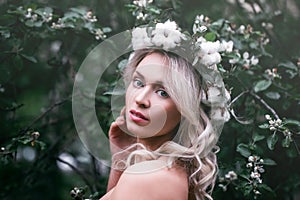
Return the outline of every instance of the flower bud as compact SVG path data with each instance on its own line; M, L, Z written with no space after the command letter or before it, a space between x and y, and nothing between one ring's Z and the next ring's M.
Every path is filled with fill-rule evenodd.
M265 117L267 120L271 120L272 119L270 115L268 114L266 114Z

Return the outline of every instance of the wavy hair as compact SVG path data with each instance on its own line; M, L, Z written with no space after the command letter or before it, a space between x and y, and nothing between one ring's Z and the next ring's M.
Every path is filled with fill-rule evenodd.
M215 149L218 138L218 134L215 132L210 120L201 105L201 88L202 82L201 77L197 70L185 59L173 53L155 49L144 49L135 51L133 55L129 60L128 64L125 68L123 75L126 88L131 80L134 72L139 63L148 55L155 52L161 54L166 60L169 66L166 87L169 95L176 105L181 114L181 121L176 134L172 141L167 141L157 149L153 151L149 151L140 144L136 144L141 148L130 153L126 161L126 166L132 165L134 156L148 157L146 159L155 159L161 156L166 157L169 165L176 163L182 165L186 170L189 177L189 199L195 199L199 200L206 199L212 199L211 194L214 187L217 171L217 161L215 153Z

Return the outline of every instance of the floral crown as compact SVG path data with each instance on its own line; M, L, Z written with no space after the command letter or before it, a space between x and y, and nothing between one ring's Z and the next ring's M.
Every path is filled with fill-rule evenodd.
M189 35L189 33L181 31L176 22L168 20L163 23L156 23L155 26L137 27L132 30L132 46L133 50L149 48L160 48L168 52L179 52L178 49L182 52L189 52L184 55L190 57L186 60L191 61L193 66L197 69L202 77L204 86L202 88L202 103L211 108L210 115L211 120L219 122L226 122L231 118L228 110L228 106L230 99L230 94L225 87L221 74L216 65L221 62L222 57L220 53L223 52L232 52L233 46L233 41L209 41L200 35L208 29L204 26L202 26L200 22L204 20L203 16L198 16L193 26L193 36ZM179 56L184 54L178 53Z

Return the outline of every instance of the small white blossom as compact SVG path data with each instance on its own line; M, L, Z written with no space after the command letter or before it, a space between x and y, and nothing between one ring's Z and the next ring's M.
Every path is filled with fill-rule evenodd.
M183 35L178 28L176 23L173 21L168 20L164 23L157 23L155 28L152 33L153 37L152 38L152 43L157 46L162 46L163 49L168 50L174 48L178 45L179 45L182 39L185 39L184 33Z
M237 174L233 171L229 171L225 176L225 178L230 180L231 181L238 179L237 178Z
M146 28L142 28L136 27L132 32L132 41L133 49L135 50L152 46L151 40L148 36L148 34Z
M195 23L198 24L202 22L204 22L205 17L203 16L205 15L197 15L195 19Z
M222 189L224 192L227 191L227 186L222 184L217 185L221 188L222 188Z
M267 120L271 120L272 119L270 115L268 114L266 114L265 117Z
M251 65L257 65L259 63L259 59L254 56L252 56L250 60Z
M254 165L251 163L247 163L246 167L249 168L250 168Z
M256 172L251 172L251 173L250 177L254 179L260 178L261 174L260 176L260 173Z
M245 28L246 29L244 25L241 25L236 32L242 34L246 33L245 32Z
M148 3L149 4L150 4L154 1L152 0L134 0L133 3L134 4L140 7L146 7Z
M254 156L249 156L248 159L249 162L254 162L255 160Z
M208 41L204 41L206 42L202 42L200 45L201 53L206 54L212 54L218 52L219 52L220 48L220 42L218 41L214 42Z
M241 54L237 53L236 52L236 56L238 56L231 59L229 59L229 63L231 64L235 64L239 62L241 58Z
M233 41L228 41L228 42L223 40L221 43L220 47L220 51L224 51L229 53L232 52L233 48Z
M215 64L217 64L221 62L221 55L217 52L216 52L212 54L204 54L201 59L200 62L201 63L207 66L211 66Z

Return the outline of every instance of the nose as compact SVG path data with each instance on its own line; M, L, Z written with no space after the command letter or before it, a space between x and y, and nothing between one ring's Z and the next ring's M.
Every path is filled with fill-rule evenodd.
M144 88L139 90L136 95L135 100L136 104L140 107L142 108L146 108L150 107L150 88L144 87Z

